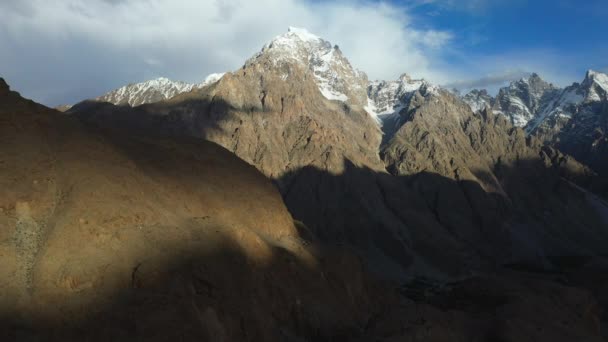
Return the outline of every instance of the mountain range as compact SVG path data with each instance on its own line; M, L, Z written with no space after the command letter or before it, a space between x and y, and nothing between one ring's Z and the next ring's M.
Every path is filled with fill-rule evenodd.
M11 232L0 246L10 260L4 270L6 316L20 313L7 331L18 335L20 326L37 337L47 333L46 324L27 328L27 322L73 321L75 316L89 317L80 328L55 331L57 337L88 336L89 331L108 331L95 339L146 337L186 339L249 340L463 340L578 340L601 341L608 319L597 311L608 306L601 284L607 284L608 254L607 75L589 70L584 81L561 90L533 74L500 90L496 97L477 89L463 96L405 74L393 81L370 81L365 73L355 69L337 46L303 29L291 28L265 45L237 70L211 76L198 85L160 79L127 86L73 106L61 113L25 100L2 85L3 137L23 153L4 152L5 189L11 189L0 215ZM35 314L42 303L57 303L56 309Z
M600 118L594 116L602 109L596 107L605 102L608 91L608 75L590 69L581 83L575 83L563 89L546 82L536 73L511 83L508 87L501 88L495 97L488 95L487 91L474 89L461 98L476 112L489 107L494 113L506 116L514 127L522 127L528 135L536 136L545 142L559 145L569 153L598 171L605 172L607 167L600 155L605 151L606 137L605 132L607 128ZM261 51L247 61L246 66L267 55L272 62L268 67L274 68L283 63L298 63L310 70L320 91L325 98L363 107L365 111L383 123L386 141L390 133L398 112L405 108L411 96L417 91L436 91L440 87L423 80L413 80L405 73L395 81L369 81L366 74L353 68L338 47L303 29L290 27L288 33L277 37L263 47ZM127 104L131 106L157 102L216 83L224 73L209 75L204 82L197 84L171 81L165 78L125 86L98 97L97 101L107 102L117 105ZM577 138L586 135L584 146L578 146ZM580 125L587 125L585 133L581 133ZM577 133L569 134L573 127L577 127ZM280 77L287 78L290 74L284 73ZM572 143L559 143L564 139ZM571 149L567 145L577 145Z
M535 131L568 133L548 126L551 118L561 118L568 109L573 121L586 120L580 117L589 113L566 106L575 92L577 106L584 107L606 102L602 95L602 74L589 72L586 81L564 90L558 89L534 74L501 90L496 99L486 96L490 107L476 105L484 95L474 98L475 91L461 98L424 80L414 80L405 74L395 81L369 81L364 73L354 69L336 46L302 29L290 28L286 34L276 37L235 72L227 73L218 81L206 87L183 93L168 100L137 107L118 107L99 101L89 101L76 105L68 112L94 125L175 136L190 136L212 141L228 149L276 182L291 213L326 241L352 243L370 260L381 260L392 275L417 274L436 277L457 275L460 271L451 263L480 268L479 257L491 255L499 263L531 262L547 265L552 254L599 253L603 248L606 222L594 211L565 197L548 207L554 196L533 187L546 183L547 188L558 186L564 178L590 184L600 193L605 190L602 178L593 170L568 155L562 155L559 147L544 144L549 139L558 139L555 134L534 135ZM593 141L578 148L591 154L583 162L596 158L597 143ZM423 206L412 215L403 215L408 202ZM520 174L521 165L534 169L550 169ZM525 122L535 125L536 129L518 129ZM558 235L548 240L546 234L555 228ZM423 242L432 236L435 243L429 247ZM576 228L584 221L588 228L583 232ZM426 226L424 236L419 236L421 224ZM538 212L548 210L550 214L538 216ZM540 180L534 176L544 173Z

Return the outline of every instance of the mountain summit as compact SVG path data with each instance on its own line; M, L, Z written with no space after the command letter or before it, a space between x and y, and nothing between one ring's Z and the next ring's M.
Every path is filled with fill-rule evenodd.
M366 104L367 77L365 73L356 70L344 56L338 46L315 35L302 28L289 27L288 32L275 38L264 46L260 51L246 62L246 66L263 60L267 62L266 67L279 69L283 72L281 77L285 79L291 76L289 67L289 63L296 63L312 72L319 89L325 98L332 100L336 100L362 106Z
M503 114L510 118L514 126L523 127L531 120L535 118L536 114L540 109L545 107L549 101L559 93L559 89L553 85L545 81L537 74L533 73L528 77L522 78L521 80L511 83L509 87L500 89L493 108L494 112Z

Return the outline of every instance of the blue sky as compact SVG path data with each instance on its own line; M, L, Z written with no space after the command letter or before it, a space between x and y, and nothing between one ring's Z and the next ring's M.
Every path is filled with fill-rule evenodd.
M48 105L70 104L99 95L128 83L163 77L190 82L200 82L210 73L234 70L272 38L285 32L288 26L303 27L339 46L354 66L366 72L370 79L396 79L402 72L449 87L466 90L472 87L487 88L493 93L500 87L533 71L561 87L583 79L586 69L608 71L608 2L604 0L573 1L491 0L352 0L179 0L21 0L0 2L0 75L25 96Z
M469 0L453 1L393 1L395 5L408 7L415 18L415 25L446 31L452 33L451 48L445 48L443 57L446 63L454 67L470 71L483 60L482 66L495 60L508 63L502 60L501 56L512 56L511 70L546 72L546 77L562 85L581 78L587 69L608 71L608 41L605 36L608 31L608 2L601 0L576 1L572 0L538 0L534 1L518 0L507 1L497 0ZM537 66L538 70L533 70L533 66Z

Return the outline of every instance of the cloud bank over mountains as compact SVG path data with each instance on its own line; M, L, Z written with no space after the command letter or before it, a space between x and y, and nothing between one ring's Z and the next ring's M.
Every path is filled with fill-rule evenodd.
M27 0L19 2L0 1L0 72L25 94L45 103L69 102L97 94L126 83L162 76L191 82L200 81L209 73L236 69L265 43L286 30L288 26L301 26L339 45L354 65L368 73L371 78L394 78L403 71L440 80L443 76L431 67L451 38L450 32L428 29L422 31L411 26L409 15L405 9L387 3L355 2L310 2L298 0L275 0L247 1L243 0L207 1L187 0L178 2L167 0L60 0L54 1Z
M458 32L422 24L414 5L431 5L443 10L453 10L456 5L452 0L422 0L404 5L397 2L358 1L276 0L211 0L207 1L135 0L22 0L0 2L0 74L25 95L48 105L71 103L101 94L128 83L142 81L162 76L189 82L200 82L210 73L234 70L272 38L285 32L288 26L303 27L339 46L355 67L366 72L370 79L394 79L403 72L444 85L483 85L501 73L505 80L510 80L510 70L536 71L516 60L498 63L490 57L472 58L458 42ZM461 9L473 12L488 10L488 1L468 0Z

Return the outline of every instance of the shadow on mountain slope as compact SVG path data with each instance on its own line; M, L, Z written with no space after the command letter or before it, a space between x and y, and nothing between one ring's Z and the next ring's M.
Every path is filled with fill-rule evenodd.
M506 341L601 341L601 308L589 292L566 283L566 277L511 271L471 278L461 282L436 286L409 284L401 288L402 295L396 294L393 288L370 281L360 263L350 254L334 250L319 254L319 264L312 266L284 248L273 246L263 259L259 251L255 257L226 239L225 244L214 252L202 253L191 243L188 250L178 248L160 258L146 260L129 271L129 283L110 292L97 287L70 291L62 296L40 299L37 306L15 311L0 308L0 331L5 341L338 341ZM105 291L103 298L94 293L95 301L88 300L92 292ZM585 285L600 286L595 280ZM594 278L575 278L579 282Z
M425 172L410 176L396 176L356 167L346 159L343 174L332 174L314 167L306 167L287 174L276 182L293 217L303 222L324 242L352 244L366 253L375 270L398 274L401 267L417 274L455 276L466 274L471 270L488 270L500 265L515 263L526 263L552 269L551 258L563 256L608 254L608 223L598 207L592 205L585 191L572 185L559 170L548 168L539 160L521 160L512 166L496 165L495 173L505 191L504 194L484 190L479 183L466 180L460 181Z
M564 158L548 149L535 159L524 159L508 165L498 162L492 170L470 170L480 182L454 179L425 171L405 176L398 176L360 166L337 153L331 153L332 146L325 146L332 161L327 164L297 159L297 164L332 165L342 162L343 167L322 169L317 166L298 168L287 166L287 172L280 172L293 150L282 156L285 142L271 139L287 139L279 133L281 127L264 122L268 108L263 102L250 108L236 108L219 98L208 99L204 94L190 93L165 102L135 107L118 107L107 103L85 102L70 110L86 123L149 136L189 136L211 140L221 145L274 178L291 213L325 243L350 245L361 251L377 271L392 278L404 280L413 275L422 275L434 278L457 278L468 275L471 270L491 269L500 264L529 263L541 267L551 267L550 257L557 255L588 255L606 251L606 225L582 191L570 185L564 178L597 190L598 178L590 177L580 169L568 169L569 162L556 159ZM324 155L323 148L308 150L313 132L311 136L296 139L294 150L303 149L303 156ZM279 120L281 114L273 113L267 120ZM263 146L275 146L277 151L264 151ZM492 189L484 189L481 184L498 184ZM246 138L240 139L240 134L247 134ZM303 132L316 129L308 127Z
M560 149L576 158L589 166L604 177L608 177L608 102L603 102L586 104L563 128L556 136L556 144ZM604 197L608 198L608 186L604 183L603 193Z
M258 171L218 145L198 139L143 137L128 129L120 131L86 127L73 118L21 98L0 80L0 256L0 335L4 340L31 341L185 340L220 341L348 340L359 335L368 319L381 308L395 301L390 289L371 279L359 259L346 249L334 247L329 249L303 242L276 188Z
M99 271L105 281L82 287L79 281L86 280L75 277L64 292L54 292L35 288L27 300L23 299L13 307L4 303L0 309L0 331L5 341L168 341L172 340L187 341L347 341L364 334L365 326L369 319L394 303L396 298L388 288L383 290L368 278L359 261L350 254L334 249L319 253L312 258L305 259L284 247L241 232L226 232L226 228L212 228L185 222L181 229L192 229L191 241L175 241L174 245L162 252L150 250L129 270L118 270L116 265L108 265L105 270L88 269L89 275ZM111 280L127 278L120 286L110 287ZM87 267L87 260L83 260L83 267ZM148 239L155 234L148 232Z

